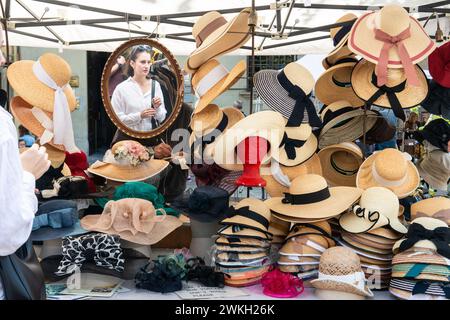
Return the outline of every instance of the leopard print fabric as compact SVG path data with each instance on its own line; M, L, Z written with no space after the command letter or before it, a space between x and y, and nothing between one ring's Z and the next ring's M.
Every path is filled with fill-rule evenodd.
M72 236L64 237L62 241L62 259L55 274L60 276L73 273L77 269L81 268L81 267L85 261L94 261L97 266L102 267L120 272L124 272L124 264L123 253L120 244L120 237L116 235L109 235L101 233L95 233L74 237Z

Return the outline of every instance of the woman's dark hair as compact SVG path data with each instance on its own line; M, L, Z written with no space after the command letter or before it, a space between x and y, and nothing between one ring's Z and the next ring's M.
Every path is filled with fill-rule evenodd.
M150 46L146 45L136 45L138 46L134 46L130 53L127 65L127 75L131 77L135 76L134 75L134 71L130 63L132 61L136 61L137 58L140 53L145 52L149 53L152 58L154 52L152 48Z

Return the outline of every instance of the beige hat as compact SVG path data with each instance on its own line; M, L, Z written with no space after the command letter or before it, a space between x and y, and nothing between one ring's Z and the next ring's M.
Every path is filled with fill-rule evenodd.
M319 257L329 246L330 248L328 241L323 237L319 235L313 235L309 234L307 235L299 236L291 238L285 242L285 243L279 251L280 255L294 256L309 257Z
M436 219L428 217L421 217L413 220L409 228L406 238L398 241L394 244L393 251L395 253L406 250L412 247L422 248L435 250L442 255L447 254L447 259L450 259L450 247L449 238L450 230L446 222ZM444 246L440 247L437 247L436 243L428 239L429 235L423 235L421 229L429 230L427 232L434 231L438 228L440 228L440 235L436 241Z
M443 266L450 267L450 260L437 253L434 249L424 248L413 246L413 247L397 254L393 256L392 263L393 265L398 264L407 263L418 264L416 263L435 265L439 265Z
M421 217L429 217L441 220L447 223L447 225L450 225L450 199L445 197L435 197L426 199L412 204L410 209L411 213L411 220Z
M228 252L233 253L238 253L253 254L263 252L264 252L268 249L263 248L247 247L244 246L240 247L234 247L223 245L216 245L216 249L218 253Z
M272 211L272 215L281 220L286 221L292 223L301 223L299 224L306 223L314 223L323 221L328 220L332 218L339 218L337 217L341 214L336 214L336 215L329 218L319 218L315 219L311 218L301 218L293 217L289 215L280 214Z
M237 253L221 253L216 255L216 259L221 263L226 262L242 262L242 263L258 261L267 257L267 253L265 252L262 252L253 254Z
M314 241L320 244L324 247L328 248L336 245L332 237L332 230L330 224L326 221L322 221L318 222L299 224L294 224L286 238L286 242L292 238L305 237L310 240ZM324 244L323 240L325 240L327 244Z
M7 72L7 77L16 94L29 104L48 112L53 112L55 97L55 90L46 85L38 79L34 72L35 69L43 69L54 82L60 87L64 87L63 92L66 97L70 111L74 110L77 104L75 96L73 91L69 84L72 73L70 66L64 59L57 55L52 53L46 53L39 57L38 61L22 60L15 62L8 67Z
M356 248L361 252L365 252L371 254L382 255L386 255L390 257L392 257L392 247L386 249L382 249L369 245L363 243L347 235L348 234L343 234L342 236L342 240L347 244L354 248Z
M320 101L326 105L328 105L334 102L342 100L348 101L353 106L364 106L364 101L359 98L353 91L351 81L351 76L353 69L357 62L357 60L347 58L339 62L328 69L318 78L315 87L315 95Z
M279 236L284 238L288 235L290 227L290 223L279 219L271 215L270 216L269 229L267 230L275 236Z
M303 265L278 265L278 269L283 272L288 273L298 273L297 276L300 277L300 273L305 273L313 275L311 276L317 275L319 265L317 264L313 264L305 265L307 264Z
M265 241L271 241L271 237L268 233L264 233L253 229L248 228L244 228L236 225L232 225L230 226L225 226L222 228L217 232L220 236L228 238L243 238L247 239L247 238L260 240Z
M352 241L352 244L351 244L342 238L336 240L342 246L351 249L362 258L363 257L369 259L364 261L365 263L382 264L390 264L393 256L392 253L388 253L385 250L383 253L377 252L371 248L357 242Z
M198 99L194 105L194 113L200 112L205 108L216 98L236 83L246 70L246 64L244 60L235 65L231 71L229 71L217 60L214 59L207 62L200 67L192 77L191 84L192 82L192 88L197 98Z
M393 240L397 240L403 237L404 235L395 231L390 228L384 227L382 227L380 228L368 231L367 234L369 235L378 237L384 239Z
M435 150L426 154L416 165L422 179L429 184L430 188L441 190L447 192L449 184L450 176L450 153L439 150Z
M106 152L102 161L97 161L88 168L88 172L105 178L110 180L123 182L140 181L145 180L156 175L165 169L169 163L163 160L150 159L150 155L147 149L138 142L130 140L124 140L114 144L112 148Z
M356 187L356 175L360 166L363 161L363 155L359 146L352 142L343 142L341 143L328 146L320 150L318 154L323 170L323 176L327 181L330 186L343 186Z
M266 139L270 144L270 148L262 163L267 163L274 153L278 152L278 147L281 143L284 132L284 126L285 122L283 117L278 112L272 111L260 111L252 114L239 121L224 134L217 139L214 148L214 162L221 167L228 170L239 171L243 169L243 162L237 157L236 147L247 138L252 136L256 136Z
M320 255L314 256L309 256L289 255L280 255L280 256L277 262L278 265L319 265L319 263Z
M45 144L43 145L46 149L46 151L48 155L48 160L50 160L53 167L56 168L62 165L65 161L66 156L64 151L61 150L49 144Z
M243 237L244 238L238 237L229 236L225 237L221 236L221 237L217 238L215 242L218 245L224 245L237 248L242 247L267 248L270 246L269 242L251 238Z
M309 159L298 165L291 167L281 165L276 161L272 159L269 166L264 164L261 168L261 176L266 182L265 190L272 197L281 197L286 192L287 192L292 180L303 174L313 174L322 175L322 170L321 163L317 154L315 152ZM313 134L309 137L318 141ZM270 175L263 173L270 172Z
M240 48L250 38L250 27L248 21L251 12L251 8L244 8L241 12L228 22L218 11L211 11L200 17L194 25L191 33L196 41L196 48L189 56L184 66L184 70L189 73L193 73L206 62L211 59L222 55L226 53Z
M367 232L366 233L354 234L352 234L353 237L359 241L363 243L366 242L366 244L373 244L374 246L377 244L384 247L388 247L388 246L392 248L394 244L397 240L395 239L389 239L374 235L371 234ZM342 231L343 234L346 231ZM380 230L384 229L385 228L381 228ZM399 234L402 236L404 235Z
M16 96L12 98L10 103L11 107L11 112L18 121L32 133L39 138L41 144L48 144L64 152L65 149L63 145L58 145L53 143L53 126L52 113L44 111L40 108L34 107L28 103L22 98L20 96Z
M348 101L341 100L332 103L325 108L320 114L323 122L323 127L320 132L319 139L319 148L321 149L327 146L344 142L351 142L359 138L369 131L375 124L378 116L372 111L366 111L366 116L363 109L357 107L353 107ZM366 123L364 129L364 117L366 117Z
M420 177L418 172L411 160L411 156L396 149L388 148L373 154L366 159L361 166L357 174L356 184L358 188L365 189L376 186L388 188L396 194L398 198L402 199L412 194L417 188L420 182Z
M413 279L420 280L427 280L434 281L449 282L448 277L450 276L450 272L448 267L441 266L432 264L427 264L424 268L414 275ZM397 278L410 278L411 270L414 274L416 264L405 264L397 264L393 265L392 270L392 277Z
M266 201L272 212L296 218L309 219L327 219L343 212L358 200L363 190L351 187L336 187L328 188L326 181L323 177L313 174L309 174L299 176L293 180L289 189L289 193L285 194L285 198L279 197L270 199Z
M320 259L319 272L318 278L310 282L317 289L339 291L356 294L363 296L371 297L374 295L366 285L366 281L364 273L361 268L360 259L352 250L342 247L334 247L326 250L322 255Z
M182 225L182 221L173 216L166 215L163 209L156 210L151 202L147 200L136 198L126 198L121 200L107 202L101 215L88 215L81 219L81 226L87 230L119 235L121 238L134 243L145 245L151 245L158 242ZM162 216L157 215L158 210L164 213Z
M389 250L389 254L390 253L395 242L389 243L382 243L368 239L365 237L360 235L365 235L364 233L362 234L356 234L345 232L343 231L341 234L342 238L346 241L350 243L349 240L366 246L371 248L385 250Z
M270 210L263 201L255 198L245 198L235 205L231 206L228 211L228 215L234 214L231 217L223 219L220 223L224 225L235 225L249 228L257 230L268 234L269 223L271 218Z
M362 233L388 225L398 232L403 234L407 233L407 228L403 225L401 223L398 217L400 208L398 197L389 189L382 187L372 187L365 190L362 194L358 204L353 206L351 211L342 215L339 220L340 226L345 230L352 233Z

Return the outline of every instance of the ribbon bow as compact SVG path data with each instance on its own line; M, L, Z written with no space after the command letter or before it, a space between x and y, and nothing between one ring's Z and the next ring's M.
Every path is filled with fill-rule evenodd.
M236 215L245 216L245 215L249 210L250 207L249 206L245 206L238 209L237 210L234 206L230 206L226 214L226 218L230 218L236 216Z
M413 290L412 291L412 295L421 294L426 294L429 289L432 289L429 287L439 287L443 291L446 298L446 299L450 299L450 284L446 283L446 284L433 281L434 282L426 281L418 281L414 286Z
M305 143L307 141L303 140L293 139L288 137L286 131L280 144L280 147L284 146L284 148L288 157L288 159L292 160L296 158L296 150L294 149L302 147Z
M251 210L249 206L245 206L238 209L237 209L232 206L227 210L226 217L229 218L233 217L238 215L239 216L245 217L253 220L259 223L265 227L267 230L269 227L269 221L263 216ZM236 232L238 231L234 231L232 232Z
M409 228L407 233L406 238L401 244L399 248L401 252L406 250L414 246L414 244L421 240L428 240L432 242L437 248L437 253L438 253L448 259L450 259L450 229L447 227L439 227L433 230L429 230L417 223L413 223Z
M84 262L94 260L96 266L120 272L124 272L124 260L122 257L122 250L119 241L120 237L116 235L108 235L100 233L96 233L75 237L64 237L62 243L62 259L55 274L60 276L73 273L77 269L81 268Z
M376 68L378 76L378 86L386 85L387 79L387 72L388 68L389 52L391 48L395 46L399 56L408 79L408 83L413 86L419 86L419 80L410 56L403 42L405 40L411 37L410 28L408 27L407 29L395 36L391 36L383 31L379 29L375 29L375 39L379 40L384 42Z

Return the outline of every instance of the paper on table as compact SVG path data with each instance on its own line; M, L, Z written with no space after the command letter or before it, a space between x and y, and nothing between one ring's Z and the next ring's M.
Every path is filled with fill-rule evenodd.
M225 286L224 288L212 287L206 287L198 283L192 282L187 283L183 281L183 290L174 292L182 299L188 300L205 299L210 299L227 298L229 299L242 296L248 296L249 294L242 290L238 288Z

